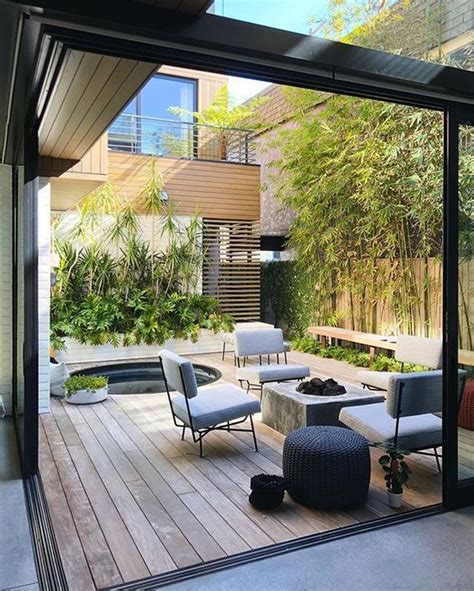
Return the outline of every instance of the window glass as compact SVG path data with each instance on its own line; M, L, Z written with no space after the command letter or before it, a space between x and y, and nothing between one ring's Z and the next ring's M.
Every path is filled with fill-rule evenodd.
M140 93L139 99L141 116L192 122L193 120L192 112L196 110L195 101L195 81L171 76L157 75L150 80L145 86ZM170 113L169 107L178 107L188 113L182 113L181 117L176 114Z

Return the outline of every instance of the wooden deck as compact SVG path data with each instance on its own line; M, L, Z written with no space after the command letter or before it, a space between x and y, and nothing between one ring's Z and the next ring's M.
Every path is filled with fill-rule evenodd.
M105 587L299 537L377 518L393 512L387 506L382 474L377 462L381 451L373 449L371 488L366 506L348 511L317 511L297 505L286 496L284 505L277 511L265 513L253 509L248 502L249 478L258 472L281 473L282 436L257 421L260 453L253 452L251 435L217 432L206 437L204 445L205 459L199 459L197 446L188 441L180 441L180 430L173 426L165 395L147 394L111 397L104 404L77 407L52 399L52 413L41 416L41 471L53 524L70 588L79 591ZM414 472L402 511L438 503L441 499L441 479L431 458L412 456L408 460ZM353 381L355 369L345 363L292 352L289 360L311 364L313 375ZM216 353L192 359L221 369L224 380L233 381L234 370L230 355L224 364Z

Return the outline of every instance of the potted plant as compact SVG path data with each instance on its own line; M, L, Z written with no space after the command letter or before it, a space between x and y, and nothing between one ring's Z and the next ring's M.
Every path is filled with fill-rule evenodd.
M386 454L379 458L379 462L385 474L385 479L387 490L389 506L395 508L400 508L402 503L403 491L403 486L407 486L407 482L412 471L404 460L405 456L409 455L409 451L399 449L394 444L389 444L384 447Z
M283 477L277 475L261 474L251 477L250 487L252 491L249 497L249 502L256 508L262 510L274 509L280 506L283 500L285 491L285 482Z
M105 376L83 375L77 374L68 378L64 384L65 394L66 392L65 401L71 404L91 404L104 401L108 395L108 380Z

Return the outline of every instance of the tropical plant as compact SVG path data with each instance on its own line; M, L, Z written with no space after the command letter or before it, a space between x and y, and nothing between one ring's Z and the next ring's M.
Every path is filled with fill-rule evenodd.
M108 386L108 378L104 376L87 375L77 374L65 379L64 388L66 393L66 397L70 397L81 390L91 391L103 389Z
M309 17L310 27L314 34L335 40L339 40L361 46L420 58L425 57L432 48L440 45L441 3L422 3L411 0L327 0L323 17Z
M234 104L227 84L220 88L211 104L201 111L192 112L180 107L170 107L168 112L187 120L192 117L195 122L207 127L201 139L205 142L211 141L214 137L217 141L219 158L225 160L232 145L240 145L241 132L258 129L263 126L259 113L259 107L266 102L267 97L258 97L241 104Z
M384 478L386 485L388 491L395 494L401 494L403 491L403 486L408 486L407 484L410 475L412 471L405 461L405 456L410 455L409 451L397 448L394 444L388 444L383 446L386 452L387 453L379 458L379 462L385 474Z
M110 184L88 197L71 223L71 215L64 216L54 226L53 246L60 259L51 296L51 343L56 350L63 348L65 337L71 337L86 345L160 343L172 338L197 339L201 328L207 328L215 331L232 329L232 318L222 313L216 300L198 292L203 256L201 245L201 223L197 214L185 223L176 216L171 206L165 204L161 198L165 182L153 164L150 178L139 195L138 202L131 204ZM143 223L152 229L150 240L144 238ZM145 217L138 217L136 207L145 213Z

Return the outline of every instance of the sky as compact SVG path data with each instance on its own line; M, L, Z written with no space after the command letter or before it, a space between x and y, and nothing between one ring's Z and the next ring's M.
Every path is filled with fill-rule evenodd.
M313 16L317 17L325 13L327 4L326 0L215 0L214 7L214 13L218 15L277 28L305 34L309 33L308 17ZM268 84L263 82L229 77L229 88L232 96L237 103L241 103L265 88Z

